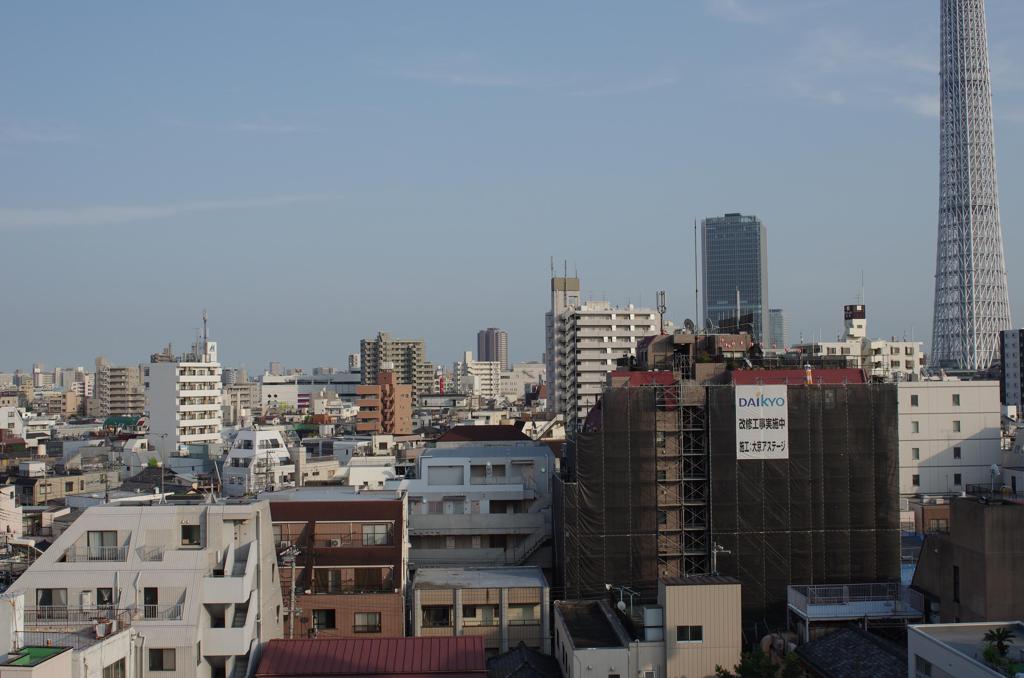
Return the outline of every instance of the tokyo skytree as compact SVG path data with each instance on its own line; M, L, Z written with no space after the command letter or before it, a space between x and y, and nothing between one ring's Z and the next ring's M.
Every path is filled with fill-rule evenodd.
M1011 327L1010 310L999 213L989 58L984 0L941 0L941 45L940 196L931 365L938 367L967 370L986 370L999 355L999 331Z

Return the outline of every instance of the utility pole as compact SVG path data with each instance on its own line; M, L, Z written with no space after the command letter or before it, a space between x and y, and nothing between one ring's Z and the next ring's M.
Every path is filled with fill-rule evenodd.
M302 610L296 606L296 588L297 584L295 579L296 569L296 559L300 552L297 546L291 545L281 552L280 557L290 565L290 575L289 618L288 639L294 638L294 630L295 618Z

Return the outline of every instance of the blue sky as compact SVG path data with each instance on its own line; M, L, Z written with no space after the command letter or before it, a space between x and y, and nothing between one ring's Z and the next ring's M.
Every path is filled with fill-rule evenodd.
M929 0L688 0L668 3L257 3L20 3L5 5L0 25L0 254L5 282L0 368L88 364L100 353L118 362L140 362L169 341L184 348L206 307L225 364L261 369L271 359L295 366L338 365L379 329L426 339L429 359L444 363L475 347L475 331L493 325L508 329L513 360L540 358L550 256L568 260L593 298L651 304L657 289L667 289L671 319L693 316L693 219L735 211L758 214L768 227L770 303L788 310L791 339L839 332L842 304L855 301L864 269L870 333L930 339L938 181L937 81L938 1ZM1016 293L1024 214L1024 44L1024 2L988 0L1003 225L1015 322L1024 320L1024 295Z

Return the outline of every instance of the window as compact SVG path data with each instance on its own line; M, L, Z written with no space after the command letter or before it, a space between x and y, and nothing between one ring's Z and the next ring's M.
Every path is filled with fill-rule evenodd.
M313 623L315 628L320 629L336 629L336 611L332 609L313 609Z
M665 447L666 443L666 433L663 431L659 431L655 433L655 444L656 448L661 449Z
M944 519L930 519L928 531L931 532L935 532L948 533L948 520Z
M74 490L74 482L72 481L70 482L65 482L65 492L73 492Z
M960 394L958 394L954 393L953 395L952 393L952 405L955 406L960 406Z
M450 606L423 606L421 622L423 628L434 628L451 627L451 612L452 610Z
M38 608L67 607L67 588L40 588L36 590L36 605Z
M87 538L88 558L91 560L111 560L116 557L117 541L117 535L116 531L87 531Z
M959 603L960 601L960 572L958 566L953 566L953 601Z
M957 446L953 448L953 458L958 460L962 458L962 451L961 447Z
M391 542L389 525L385 524L362 525L363 546L380 545L389 545Z
M540 617L540 606L536 604L511 604L507 606L507 620L509 625L529 625L539 623Z
M916 421L911 421L911 432L914 433L919 433L920 429L919 425L919 421L914 420Z
M912 460L916 461L920 460L920 448L916 447L915 447L913 448L912 449Z
M911 402L911 406L915 407L919 406L919 396L915 394L910 395Z
M657 515L657 521L658 525L663 525L667 524L667 512L658 508Z
M959 420L953 420L953 431L956 432L960 432L961 430L961 421Z
M201 647L201 641L197 641L196 650L196 664L197 666L201 665L202 660Z
M126 668L125 659L121 658L108 666L104 667L102 673L102 678L125 678L126 674Z
M181 525L181 545L184 546L196 547L200 546L200 525Z
M364 613L355 613L353 632L357 633L379 633L381 630L381 614L378 612L366 612Z
M149 651L149 671L172 671L176 670L175 649L171 648L164 649L152 648Z
M463 611L463 626L470 627L478 627L495 626L499 625L499 611L497 605L464 605L462 609Z
M960 486L962 483L962 475L959 473L955 473L953 477L953 484L956 486Z
M920 478L919 474L913 474L912 477L912 485L915 486L919 486L920 484Z
M703 626L677 626L677 642L703 642Z
M932 664L927 660L915 654L915 671L918 677L930 678L932 675Z
M97 607L113 607L114 603L113 598L113 588L96 588L96 603Z

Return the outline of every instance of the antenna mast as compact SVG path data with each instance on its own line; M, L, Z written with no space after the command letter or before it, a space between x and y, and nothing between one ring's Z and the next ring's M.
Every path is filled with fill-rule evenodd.
M666 294L664 290L661 290L656 293L657 307L660 318L660 334L664 335L664 315L667 310L666 299Z

